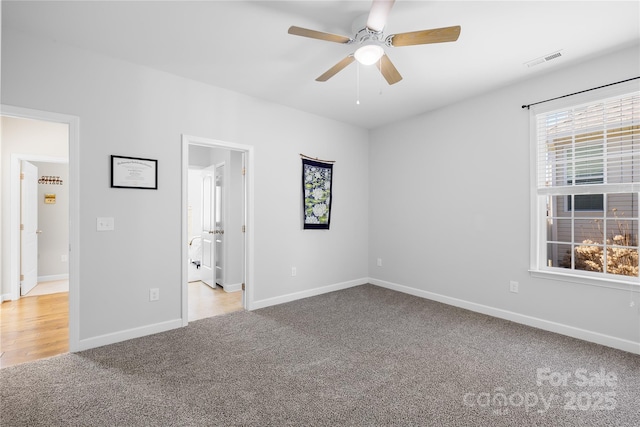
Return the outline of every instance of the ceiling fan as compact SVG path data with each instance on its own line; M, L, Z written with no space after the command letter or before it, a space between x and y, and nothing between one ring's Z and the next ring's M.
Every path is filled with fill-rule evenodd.
M356 34L353 38L292 26L288 30L289 34L323 40L343 44L359 44L360 46L356 51L350 54L320 76L315 80L323 83L356 60L363 65L376 64L389 85L399 82L402 77L384 51L384 46L391 47L396 47L456 41L460 35L461 27L456 26L402 33L384 36L383 32L387 19L395 0L373 0L364 28L354 24Z

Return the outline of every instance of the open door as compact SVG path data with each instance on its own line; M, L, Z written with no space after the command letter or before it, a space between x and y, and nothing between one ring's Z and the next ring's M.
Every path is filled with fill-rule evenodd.
M201 275L201 281L210 286L215 288L216 285L215 280L215 222L215 165L213 169L207 168L202 175L202 228L201 232L202 250Z
M223 268L224 238L224 211L223 207L224 163L217 165L212 165L204 170L202 176L202 207L203 211L202 220L202 248L201 281L215 289L216 284L223 285L223 276L224 272Z
M25 295L35 287L37 283L38 271L38 235L40 231L38 229L38 168L34 165L26 161L21 161L21 260L20 295Z
M224 258L225 254L224 234L225 220L224 222L225 214L224 216L225 208L224 185L225 163L215 166L215 186L214 191L215 205L214 224L215 228L214 233L215 239L214 263L215 267L215 278L216 282L220 287L224 286L225 280L224 274L225 272L225 262Z

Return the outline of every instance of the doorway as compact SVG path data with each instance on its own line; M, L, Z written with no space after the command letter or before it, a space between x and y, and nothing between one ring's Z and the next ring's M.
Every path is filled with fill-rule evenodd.
M1 105L1 115L3 123L2 132L3 189L2 196L3 211L9 213L2 235L2 301L19 300L21 284L21 235L20 231L21 217L21 194L20 175L22 162L39 163L45 167L59 165L66 169L67 179L61 178L66 195L61 198L60 184L55 184L57 189L47 194L56 194L57 208L65 208L67 230L62 232L67 241L54 249L58 262L66 265L65 271L46 275L39 279L57 279L66 281L64 290L68 290L68 303L64 303L69 331L65 340L70 351L78 351L79 312L77 255L79 251L78 226L78 182L77 178L79 142L79 118L72 116L5 105ZM64 128L64 135L52 140L53 128ZM52 172L49 176L62 176L62 172ZM52 185L54 177L41 187ZM38 172L38 180L43 179L45 174ZM25 136L25 129L31 129L30 136ZM21 137L10 132L23 132ZM6 127L9 121L15 122Z
M20 114L8 114L3 106L2 119L2 139L3 181L5 186L2 196L3 211L9 213L8 221L3 223L2 280L2 300L16 300L27 293L37 282L42 271L51 276L55 271L57 278L68 278L69 224L69 201L70 183L68 178L69 138L70 133L69 124L57 121L35 118ZM51 242L44 242L45 251L58 251L55 264L50 253L43 257L39 256L38 242L44 238L38 219L41 199L45 193L53 195L51 200L57 203L48 205L47 215L41 215L43 222L47 222L47 240L62 240L61 244L56 245ZM58 180L55 185L52 177L45 180L45 174L40 172L56 173ZM46 265L43 270L37 269L41 258ZM61 235L56 228L64 231ZM62 227L58 227L61 222L65 222ZM67 256L62 262L62 255Z
M183 300L182 313L183 325L193 318L194 295L213 295L212 291L217 293L215 306L235 304L240 308L249 309L251 304L252 250L252 161L253 147L220 141L183 135L183 218L182 222L183 236L182 264L183 268ZM218 310L213 309L210 315L215 315ZM202 313L196 317L203 318Z

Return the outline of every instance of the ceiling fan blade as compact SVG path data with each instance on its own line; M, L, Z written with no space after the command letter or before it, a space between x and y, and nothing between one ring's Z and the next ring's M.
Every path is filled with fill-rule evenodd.
M316 79L316 81L323 82L327 81L328 79L332 77L347 66L351 64L355 60L354 56L351 54L346 57L339 62Z
M301 36L316 39L345 44L351 42L352 40L351 38L344 36L327 33L308 29L303 28L295 26L291 26L288 31L289 34Z
M389 58L385 53L381 58L381 60L375 63L390 86L402 80L402 77Z
M461 26L448 27L396 34L388 37L391 39L391 45L395 47L425 44L448 42L457 41L461 31Z
M395 0L373 0L373 2L368 17L366 26L370 29L377 32L382 32L386 24L389 13L394 4Z

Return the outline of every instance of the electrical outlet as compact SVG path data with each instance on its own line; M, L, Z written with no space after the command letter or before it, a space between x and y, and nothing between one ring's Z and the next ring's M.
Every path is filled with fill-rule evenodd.
M382 260L381 258L377 258L377 266L380 267L382 266Z
M296 267L292 267L291 270L291 275L292 277L297 275L297 271Z
M149 291L149 301L155 301L159 300L159 288L151 288Z
M518 293L519 291L519 283L516 281L510 281L510 291L514 293Z

